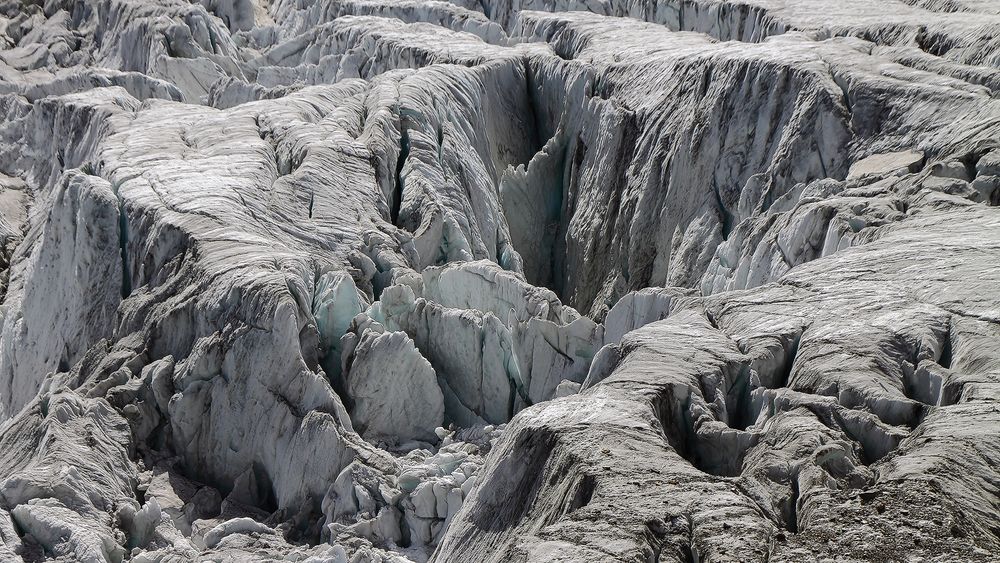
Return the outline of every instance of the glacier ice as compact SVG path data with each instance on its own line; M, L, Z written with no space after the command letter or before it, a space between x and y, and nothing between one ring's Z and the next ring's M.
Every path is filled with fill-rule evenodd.
M1000 557L1000 353L1000 270L1000 8L992 0L398 0L50 0L0 1L0 560L413 562L516 561L993 561Z

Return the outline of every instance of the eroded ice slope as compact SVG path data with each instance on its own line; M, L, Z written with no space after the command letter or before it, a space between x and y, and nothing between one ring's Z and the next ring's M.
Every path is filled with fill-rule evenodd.
M310 2L79 0L0 3L0 289L0 559L11 560L610 561L995 560L1000 552L1000 238L1000 9L982 0L471 2L356 0Z

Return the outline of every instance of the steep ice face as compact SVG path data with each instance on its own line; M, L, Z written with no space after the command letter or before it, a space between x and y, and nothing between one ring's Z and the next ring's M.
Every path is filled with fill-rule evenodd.
M377 332L366 329L354 348L348 361L351 366L344 385L349 402L352 421L356 430L370 442L382 437L390 437L405 443L412 440L436 441L434 430L443 424L444 400L432 366L420 353L404 332Z
M36 393L45 374L55 371L66 371L79 360L90 346L113 333L117 309L127 284L123 278L122 249L127 236L118 200L107 180L80 172L71 172L61 178L53 193L47 216L38 218L19 247L19 254L12 257L13 266L7 294L0 353L0 377L6 382L2 413L7 418L21 409Z
M1000 9L982 0L527 1L345 0L319 2L76 0L0 5L0 560L211 561L797 561L820 557L993 561L999 552L997 331L1000 177Z

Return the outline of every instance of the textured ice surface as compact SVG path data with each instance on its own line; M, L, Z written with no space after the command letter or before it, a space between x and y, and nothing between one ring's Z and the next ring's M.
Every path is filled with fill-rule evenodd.
M273 0L0 0L0 560L413 562L546 561L996 561L1000 554L1000 101L1000 5L990 0Z

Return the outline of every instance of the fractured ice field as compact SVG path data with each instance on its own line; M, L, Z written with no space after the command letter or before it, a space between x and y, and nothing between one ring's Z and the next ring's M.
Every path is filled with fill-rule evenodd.
M0 563L246 561L357 563L648 562L1000 562L1000 0L0 0Z

